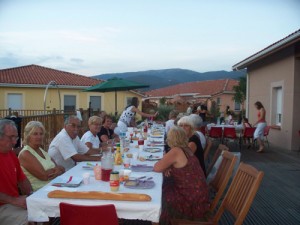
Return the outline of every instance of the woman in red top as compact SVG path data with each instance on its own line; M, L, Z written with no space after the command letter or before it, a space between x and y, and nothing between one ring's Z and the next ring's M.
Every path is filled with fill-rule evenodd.
M264 107L261 102L257 101L254 105L258 111L257 113L258 119L256 123L252 126L256 126L256 129L254 133L254 139L256 139L259 145L259 150L256 152L262 153L264 149L264 144L263 140L264 136L264 128L265 128L267 124L266 123L265 116L266 112Z

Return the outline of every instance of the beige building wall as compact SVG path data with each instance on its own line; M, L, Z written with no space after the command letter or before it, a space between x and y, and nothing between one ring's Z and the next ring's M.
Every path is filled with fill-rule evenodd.
M295 58L293 54L293 49L287 49L282 51L274 56L266 58L265 60L261 60L260 62L248 67L248 89L248 103L247 107L249 116L250 123L255 123L257 120L257 111L254 106L255 101L261 101L266 110L266 119L268 125L275 125L274 107L274 96L273 89L276 87L281 86L283 91L282 102L282 121L280 129L271 129L268 138L272 145L286 149L295 150L299 145L299 136L295 140L296 134L295 136L296 127L300 128L299 111L299 101L300 103L299 89L300 85L299 80L299 62L295 64Z
M76 95L76 109L82 108L86 110L89 106L90 96L101 96L101 110L104 110L108 113L115 113L115 92L108 92L104 93L98 92L82 92L82 89L67 89L59 88L59 92L57 88L49 88L47 92L46 99L46 110L50 110L54 108L60 109L59 100L59 95L60 92L61 104L61 109L64 110L64 95ZM15 93L22 94L22 100L23 110L44 110L44 102L45 88L36 88L14 87L0 87L0 109L8 109L7 97L8 93ZM137 97L141 100L141 96L133 92L127 91L121 91L117 93L117 104L118 113L121 114L126 105L128 97ZM139 107L141 111L141 103Z

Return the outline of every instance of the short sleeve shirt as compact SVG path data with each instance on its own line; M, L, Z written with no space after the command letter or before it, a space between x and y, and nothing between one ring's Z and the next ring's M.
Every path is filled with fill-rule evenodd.
M81 140L84 144L88 142L92 143L92 147L95 148L99 148L100 144L100 141L98 136L96 136L98 135L94 136L91 131L87 131L82 137Z
M18 182L20 182L26 179L26 177L21 168L18 159L13 151L9 151L8 153L0 153L0 192L8 195L13 197L17 197L19 196L18 187ZM0 203L1 206L4 203Z
M62 129L60 133L53 139L49 147L49 148L48 152L50 156L56 163L56 164L64 167L66 171L70 169L75 166L75 163L71 157L77 154L84 154L90 149L79 139L78 135L75 139L71 139L65 129Z

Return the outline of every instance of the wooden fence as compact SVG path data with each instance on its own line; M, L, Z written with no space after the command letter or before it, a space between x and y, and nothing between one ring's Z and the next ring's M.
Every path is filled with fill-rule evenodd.
M59 133L64 126L64 121L67 116L72 115L77 115L77 112L72 111L66 112L62 110L55 110L57 109L49 110L22 110L0 109L0 118L8 118L15 121L18 127L19 131L20 138L22 141L24 137L23 135L26 124L31 121L40 121L44 126L46 131L45 136L43 149L47 151L50 143L55 136ZM82 119L82 127L79 131L79 138L88 130L88 118L98 112L92 112L88 109L86 110L80 109L79 111L81 115ZM21 140L20 146L23 144Z

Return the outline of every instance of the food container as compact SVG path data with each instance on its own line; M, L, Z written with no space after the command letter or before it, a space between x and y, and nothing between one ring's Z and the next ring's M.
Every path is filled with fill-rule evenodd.
M110 175L110 185L111 191L118 191L119 189L120 184L119 177L119 172L117 171L112 171Z

